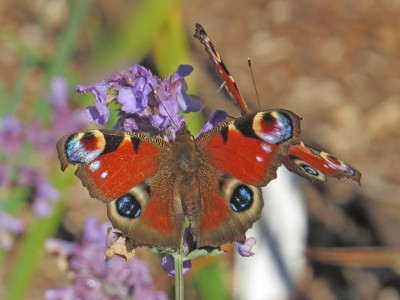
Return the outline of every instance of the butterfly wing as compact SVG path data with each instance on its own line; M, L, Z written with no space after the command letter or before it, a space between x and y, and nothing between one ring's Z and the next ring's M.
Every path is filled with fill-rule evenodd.
M202 161L199 174L207 174L207 176L198 175L198 197L202 213L192 216L193 231L199 246L206 245L219 245L223 243L236 241L244 243L245 239L245 233L259 217L263 204L260 188L276 177L276 170L281 164L290 146L298 142L300 118L288 110L268 110L237 119L233 121L226 122L207 132L194 141Z
M160 246L179 246L179 236L178 232L182 230L183 217L179 218L175 213L173 198L173 183L167 167L160 167L164 163L169 163L163 157L170 144L161 139L138 133L131 133L114 130L91 130L65 135L57 144L62 171L70 164L77 165L76 175L80 178L92 197L107 203L108 213L114 227L122 231L129 236L133 246L145 245Z
M214 166L228 174L248 184L258 186L263 186L276 177L276 169L281 165L283 157L287 155L287 151L291 145L298 143L298 137L300 133L300 118L292 112L285 110L269 110L253 114L242 117L230 122L226 122L207 132L198 139L197 143L207 154L208 159Z
M283 161L283 164L291 171L312 181L319 181L326 182L326 176L340 178L351 178L360 184L361 174L358 170L337 159L328 153L323 151L318 150L310 146L302 143L290 147L288 154Z

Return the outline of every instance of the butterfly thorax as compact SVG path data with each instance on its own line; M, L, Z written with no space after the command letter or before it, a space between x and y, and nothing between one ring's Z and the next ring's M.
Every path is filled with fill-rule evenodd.
M189 180L197 169L198 161L196 153L195 145L190 134L186 129L186 127L182 127L177 133L177 135L172 145L170 153L171 155L171 162L175 169L175 173L184 179Z

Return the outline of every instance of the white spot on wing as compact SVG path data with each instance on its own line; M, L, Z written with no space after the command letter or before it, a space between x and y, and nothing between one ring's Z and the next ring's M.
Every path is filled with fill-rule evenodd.
M103 178L103 179L107 177L108 176L108 172L106 171L105 171L101 174L101 178Z
M261 149L268 153L272 152L272 150L271 146L268 145L263 143L261 146L263 148Z
M263 158L259 156L256 156L256 160L259 162L262 162L263 160Z
M100 166L100 162L97 160L93 162L89 165L89 169L93 172L98 170Z

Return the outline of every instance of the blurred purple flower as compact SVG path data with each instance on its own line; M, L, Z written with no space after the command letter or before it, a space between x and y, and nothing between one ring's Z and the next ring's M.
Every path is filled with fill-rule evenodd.
M21 221L1 210L0 211L0 250L4 250L6 251L11 249L13 245L13 241L12 234L20 234L22 233L24 229L24 225Z
M0 186L3 187L7 186L10 184L11 174L11 170L9 166L2 164L0 164Z
M99 299L132 299L167 300L166 294L160 291L155 290L153 286L153 282L147 267L143 262L137 259L126 261L120 257L113 257L106 261L103 256L106 249L107 228L111 225L107 223L98 226L96 218L88 218L86 222L83 239L81 244L71 243L59 240L51 240L46 243L46 248L50 251L55 251L67 254L70 268L74 275L74 282L71 286L60 289L47 290L44 296L46 300L55 299L70 300Z
M58 191L42 176L35 170L27 166L23 166L20 170L20 175L18 180L19 186L28 186L33 187L34 192L33 195L33 210L35 214L39 217L45 217L49 215L52 211L53 203L58 200L60 196Z
M254 255L253 251L252 253L251 251L253 247L256 243L256 239L253 237L251 237L247 239L244 244L241 244L237 242L234 242L235 247L238 253L243 257L249 257Z
M19 156L22 144L26 150L29 142L33 150L32 156L36 159L36 156L56 157L55 143L67 131L75 131L83 128L87 121L85 117L85 113L80 110L70 109L68 103L68 86L65 80L60 77L54 77L50 84L50 92L47 98L48 102L52 109L52 114L48 124L44 127L39 119L35 118L22 124L15 116L5 116L0 123L0 180L1 188L18 188L18 186L29 187L32 193L26 198L33 199L32 207L35 214L40 217L48 216L52 211L53 204L59 197L59 193L50 183L45 177L28 165L29 163L28 159L21 160Z
M168 273L168 276L175 276L175 273L174 258L172 255L166 254L162 259L162 266L164 271ZM183 263L183 275L187 274L191 270L192 264L191 260L185 260Z
M2 151L6 154L13 154L19 150L24 139L24 129L22 125L19 120L15 117L11 115L6 115L3 119L0 124L0 151Z
M56 153L54 145L61 136L67 132L83 129L88 122L84 112L78 109L70 109L68 103L68 86L66 81L61 77L55 76L50 83L50 94L48 98L49 104L53 109L51 122L48 127L48 129L43 127L37 119L32 120L31 124L25 130L27 138L34 147L35 150L53 155L55 156Z
M68 86L66 81L61 77L54 77L50 84L50 96L49 100L50 104L53 108L53 114L52 123L50 128L54 135L62 134L66 131L73 131L80 130L87 125L88 121L86 120L85 113L80 109L73 109L69 108L68 101ZM57 135L57 139L60 137Z

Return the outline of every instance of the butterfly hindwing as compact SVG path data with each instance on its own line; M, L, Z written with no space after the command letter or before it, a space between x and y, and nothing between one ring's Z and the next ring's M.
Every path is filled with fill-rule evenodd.
M206 245L215 246L234 241L244 243L246 239L245 233L260 216L263 205L260 186L258 187L246 184L237 179L225 174L219 174L217 180L218 188L211 188L215 186L210 184L209 177L207 181L200 181L199 187L201 192L200 201L202 214L197 215L193 222L194 226L193 232L197 239L197 245L202 246Z
M176 206L173 200L173 181L161 181L157 174L151 178L134 187L121 197L113 201L107 203L107 208L108 216L112 223L113 227L121 231L129 238L130 242L133 246L173 247L178 248L183 229L183 215L176 215Z
M328 153L323 151L318 150L310 146L302 143L290 147L288 155L283 161L283 164L291 171L312 181L319 181L326 182L326 176L338 178L351 178L360 184L361 174L358 170L337 159Z

